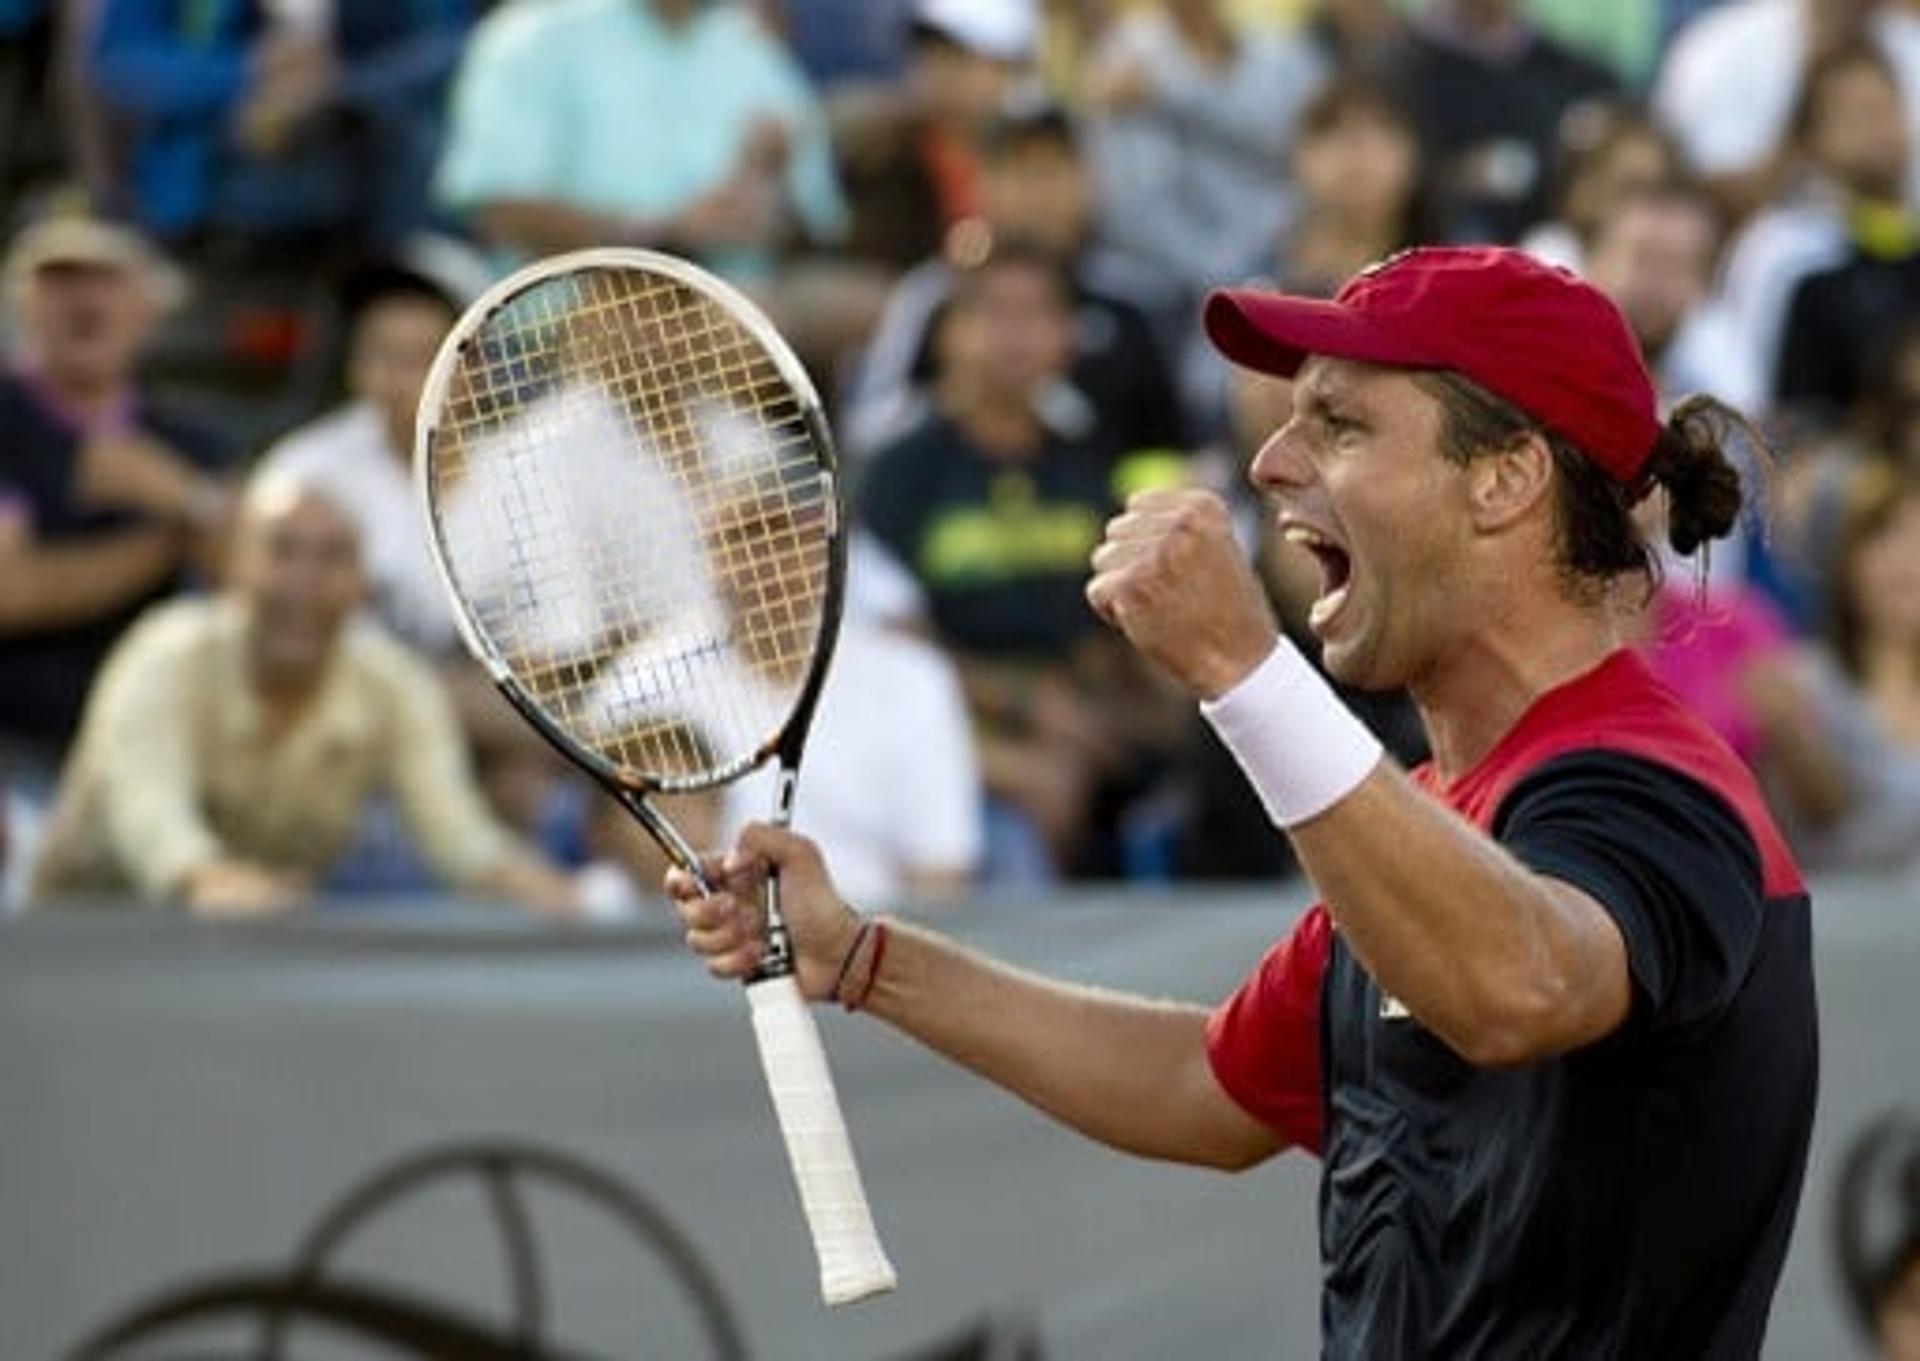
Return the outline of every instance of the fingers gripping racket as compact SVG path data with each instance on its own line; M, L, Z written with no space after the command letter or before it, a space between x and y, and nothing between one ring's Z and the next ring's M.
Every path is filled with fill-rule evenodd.
M832 447L815 389L767 319L738 292L685 262L652 252L608 249L552 257L513 274L472 305L440 348L422 398L414 457L433 550L466 643L510 702L548 741L617 796L679 865L710 891L695 852L649 797L718 786L774 758L780 767L773 821L788 822L803 745L836 634L845 562ZM896 1279L873 1225L816 1025L798 989L776 880L767 882L767 958L747 987L758 1046L831 1305L891 1289Z

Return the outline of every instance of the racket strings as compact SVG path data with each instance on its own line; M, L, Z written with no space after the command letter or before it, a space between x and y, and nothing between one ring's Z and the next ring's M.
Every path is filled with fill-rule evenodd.
M834 516L831 487L805 406L758 338L721 304L678 280L637 270L599 269L549 278L511 299L470 337L448 382L442 420L428 446L428 481L443 558L484 640L538 705L577 740L631 773L690 785L725 778L759 757L785 724L819 644Z

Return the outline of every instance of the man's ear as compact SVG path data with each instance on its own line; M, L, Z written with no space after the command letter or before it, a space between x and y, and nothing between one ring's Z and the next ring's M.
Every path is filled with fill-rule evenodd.
M1531 431L1498 452L1478 454L1469 465L1469 514L1476 533L1499 534L1522 522L1547 504L1555 473L1553 453L1544 436Z

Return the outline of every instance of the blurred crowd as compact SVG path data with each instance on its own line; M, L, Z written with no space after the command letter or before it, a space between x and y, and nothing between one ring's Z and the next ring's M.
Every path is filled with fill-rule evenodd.
M855 521L846 629L811 746L797 822L827 843L855 899L1031 891L1064 879L1253 878L1287 871L1287 851L1191 708L1094 620L1080 592L1102 521L1134 490L1190 482L1229 496L1285 626L1304 644L1320 566L1271 535L1239 472L1289 408L1286 383L1231 372L1197 337L1203 292L1252 279L1322 294L1377 259L1422 242L1511 241L1588 277L1619 302L1668 401L1710 390L1760 419L1775 448L1747 450L1753 510L1739 538L1621 597L1622 625L1753 765L1810 866L1920 871L1920 2L1902 0L505 0L2 0L0 14L0 191L8 216L0 409L0 773L8 902L158 901L222 915L447 886L557 917L645 912L661 866L628 819L547 751L466 660L426 548L409 470L415 408L435 349L467 301L514 264L558 250L618 243L691 255L762 303L829 394ZM752 781L670 807L695 840L714 842L771 803ZM1400 696L1349 697L1403 760L1422 756L1420 724Z

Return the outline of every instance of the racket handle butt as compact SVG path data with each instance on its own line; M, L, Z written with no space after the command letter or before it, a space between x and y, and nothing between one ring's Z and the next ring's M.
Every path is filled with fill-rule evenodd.
M897 1277L876 1232L816 1023L792 976L761 979L747 988L759 1054L819 1263L823 1301L832 1307L893 1290Z

